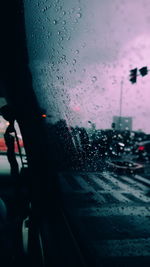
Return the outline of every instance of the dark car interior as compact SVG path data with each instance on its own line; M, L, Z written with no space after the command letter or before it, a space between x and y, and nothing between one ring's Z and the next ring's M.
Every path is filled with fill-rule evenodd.
M20 174L19 180L13 180L10 175L0 174L0 195L7 208L7 218L5 223L1 225L0 233L1 239L0 250L1 266L27 266L29 263L32 266L84 266L84 260L63 214L60 207L59 197L56 180L56 171L57 167L53 157L53 146L48 150L49 145L44 119L42 115L43 111L39 106L34 92L32 86L32 79L28 64L28 58L24 22L24 14L23 1L14 0L16 1L2 1L0 11L0 31L1 35L0 50L0 56L1 60L0 67L1 97L5 98L8 104L13 110L23 138L28 164L22 167ZM29 228L28 254L24 253L23 246L22 225L25 218L25 228Z
M27 39L27 32L25 24L25 11L32 1L13 0L1 1L0 10L0 98L4 98L15 115L15 119L18 123L24 144L25 152L25 163L21 162L19 175L16 180L11 175L0 170L0 266L25 266L29 265L40 267L48 266L63 267L74 267L87 266L91 267L106 266L126 267L133 266L150 266L150 232L149 181L136 175L130 174L129 178L122 175L118 183L114 182L116 178L114 174L113 198L111 194L111 182L108 178L103 165L104 154L101 156L100 165L95 167L94 163L97 159L97 154L91 154L88 144L88 137L82 126L79 132L79 136L75 136L78 128L68 127L65 120L61 119L54 125L49 122L52 114L47 112L47 106L38 100L42 97L48 98L49 94L39 89L38 94L34 89L33 74L30 67L29 45ZM128 182L133 175L133 186L137 181L139 187L143 188L137 196L134 189L127 192L127 187L123 188L123 179ZM86 152L81 155L78 151L78 137ZM107 179L109 182L104 193L103 186ZM38 22L36 31L43 35ZM145 188L146 194L142 200L141 193ZM48 1L50 5L59 3L55 1ZM93 157L93 163L89 163L89 157ZM40 1L35 1L40 10ZM117 189L120 185L121 189L117 195ZM56 25L58 21L54 20L52 24ZM107 197L109 205L104 202ZM144 221L147 228L142 227ZM121 196L124 202L120 204ZM82 16L78 12L78 19ZM69 1L66 1L66 6L69 5ZM89 180L89 175L94 178ZM101 187L98 179L101 179ZM32 12L36 12L33 7ZM74 141L71 140L74 135Z

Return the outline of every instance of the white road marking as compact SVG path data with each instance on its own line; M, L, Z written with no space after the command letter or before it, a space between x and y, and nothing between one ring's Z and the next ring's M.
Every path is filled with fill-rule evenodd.
M111 194L114 198L122 202L131 202L131 200L130 200L124 196L118 191L120 190L115 190L108 184L104 182L93 173L91 173L90 176L93 180L94 179L95 182L102 187L103 187L103 188L106 192ZM106 204L106 201L105 202Z
M120 181L118 181L120 180L112 176L112 174L105 172L103 172L104 177L105 177L109 180L110 180L115 184L117 185L124 190L124 193L129 193L137 198L138 198L143 201L146 202L150 202L150 198L145 196L143 193L144 193L143 191L134 189L134 188Z
M122 179L126 182L130 183L132 187L133 186L137 188L141 189L145 191L146 190L148 190L148 187L139 182L135 181L133 178L125 176L121 176L121 180Z
M148 185L150 185L150 181L147 179L141 176L137 175L135 175L135 179L136 178L140 181L141 181L145 183Z
M85 192L92 192L93 194L93 199L97 200L95 201L100 201L102 204L102 202L105 203L105 200L103 196L102 197L99 193L98 194L96 190L94 190L94 188L88 184L89 183L85 181L84 178L78 175L75 175L76 181L78 181L78 182L83 189L87 191Z
M81 188L82 189L75 190L73 184L72 187L65 178L65 173L59 173L59 178L61 186L63 192L73 193L79 193L77 192L83 193L92 192L92 198L101 203L106 203L111 202L111 196L120 202L126 203L129 202L134 202L134 196L137 200L142 201L147 203L150 202L150 198L144 195L146 194L149 189L149 187L142 184L141 180L142 181L150 185L150 181L142 176L136 175L135 176L138 181L136 182L133 176L133 179L124 175L122 175L120 181L118 176L112 173L108 172L75 172L71 173L72 177ZM96 184L99 189L95 190L93 185L92 187L92 182ZM101 179L97 176L100 175L106 179L106 182ZM110 201L106 200L109 198L109 193L110 195ZM88 179L84 178L85 174L86 175ZM108 195L105 197L106 193ZM89 182L91 179L91 183ZM132 197L133 195L133 199L132 201ZM108 179L108 184L107 182ZM129 198L128 196L129 193Z

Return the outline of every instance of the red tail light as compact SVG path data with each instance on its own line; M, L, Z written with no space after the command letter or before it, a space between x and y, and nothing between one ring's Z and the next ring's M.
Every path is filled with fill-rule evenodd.
M139 146L138 149L140 151L144 151L145 147L143 146Z
M42 114L42 117L45 118L48 116L46 114Z

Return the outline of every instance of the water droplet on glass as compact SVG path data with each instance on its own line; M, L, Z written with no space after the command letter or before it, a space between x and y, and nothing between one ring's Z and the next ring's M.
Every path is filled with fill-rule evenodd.
M94 77L93 75L92 80L93 83L97 81L97 77L95 75Z
M82 48L85 48L86 47L86 43L83 43L82 46Z
M64 26L66 23L65 19L62 23Z
M73 64L76 64L76 59L74 59L73 62Z
M54 20L53 23L54 24L56 25L58 23L57 20Z
M82 14L81 13L77 13L77 17L80 18L82 17Z
M62 10L62 6L59 6L58 9L60 12Z
M43 7L42 12L44 12L48 9L44 8Z
M79 50L76 50L76 54L79 54Z

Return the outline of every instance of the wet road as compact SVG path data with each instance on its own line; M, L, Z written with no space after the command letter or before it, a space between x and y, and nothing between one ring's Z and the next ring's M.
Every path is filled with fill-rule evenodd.
M117 175L116 173L107 171L99 172L85 172L61 173L59 177L62 191L65 210L71 222L76 233L77 238L81 241L86 252L89 257L89 262L92 258L91 266L120 266L150 266L150 177L149 168L146 168L145 173L132 175Z

